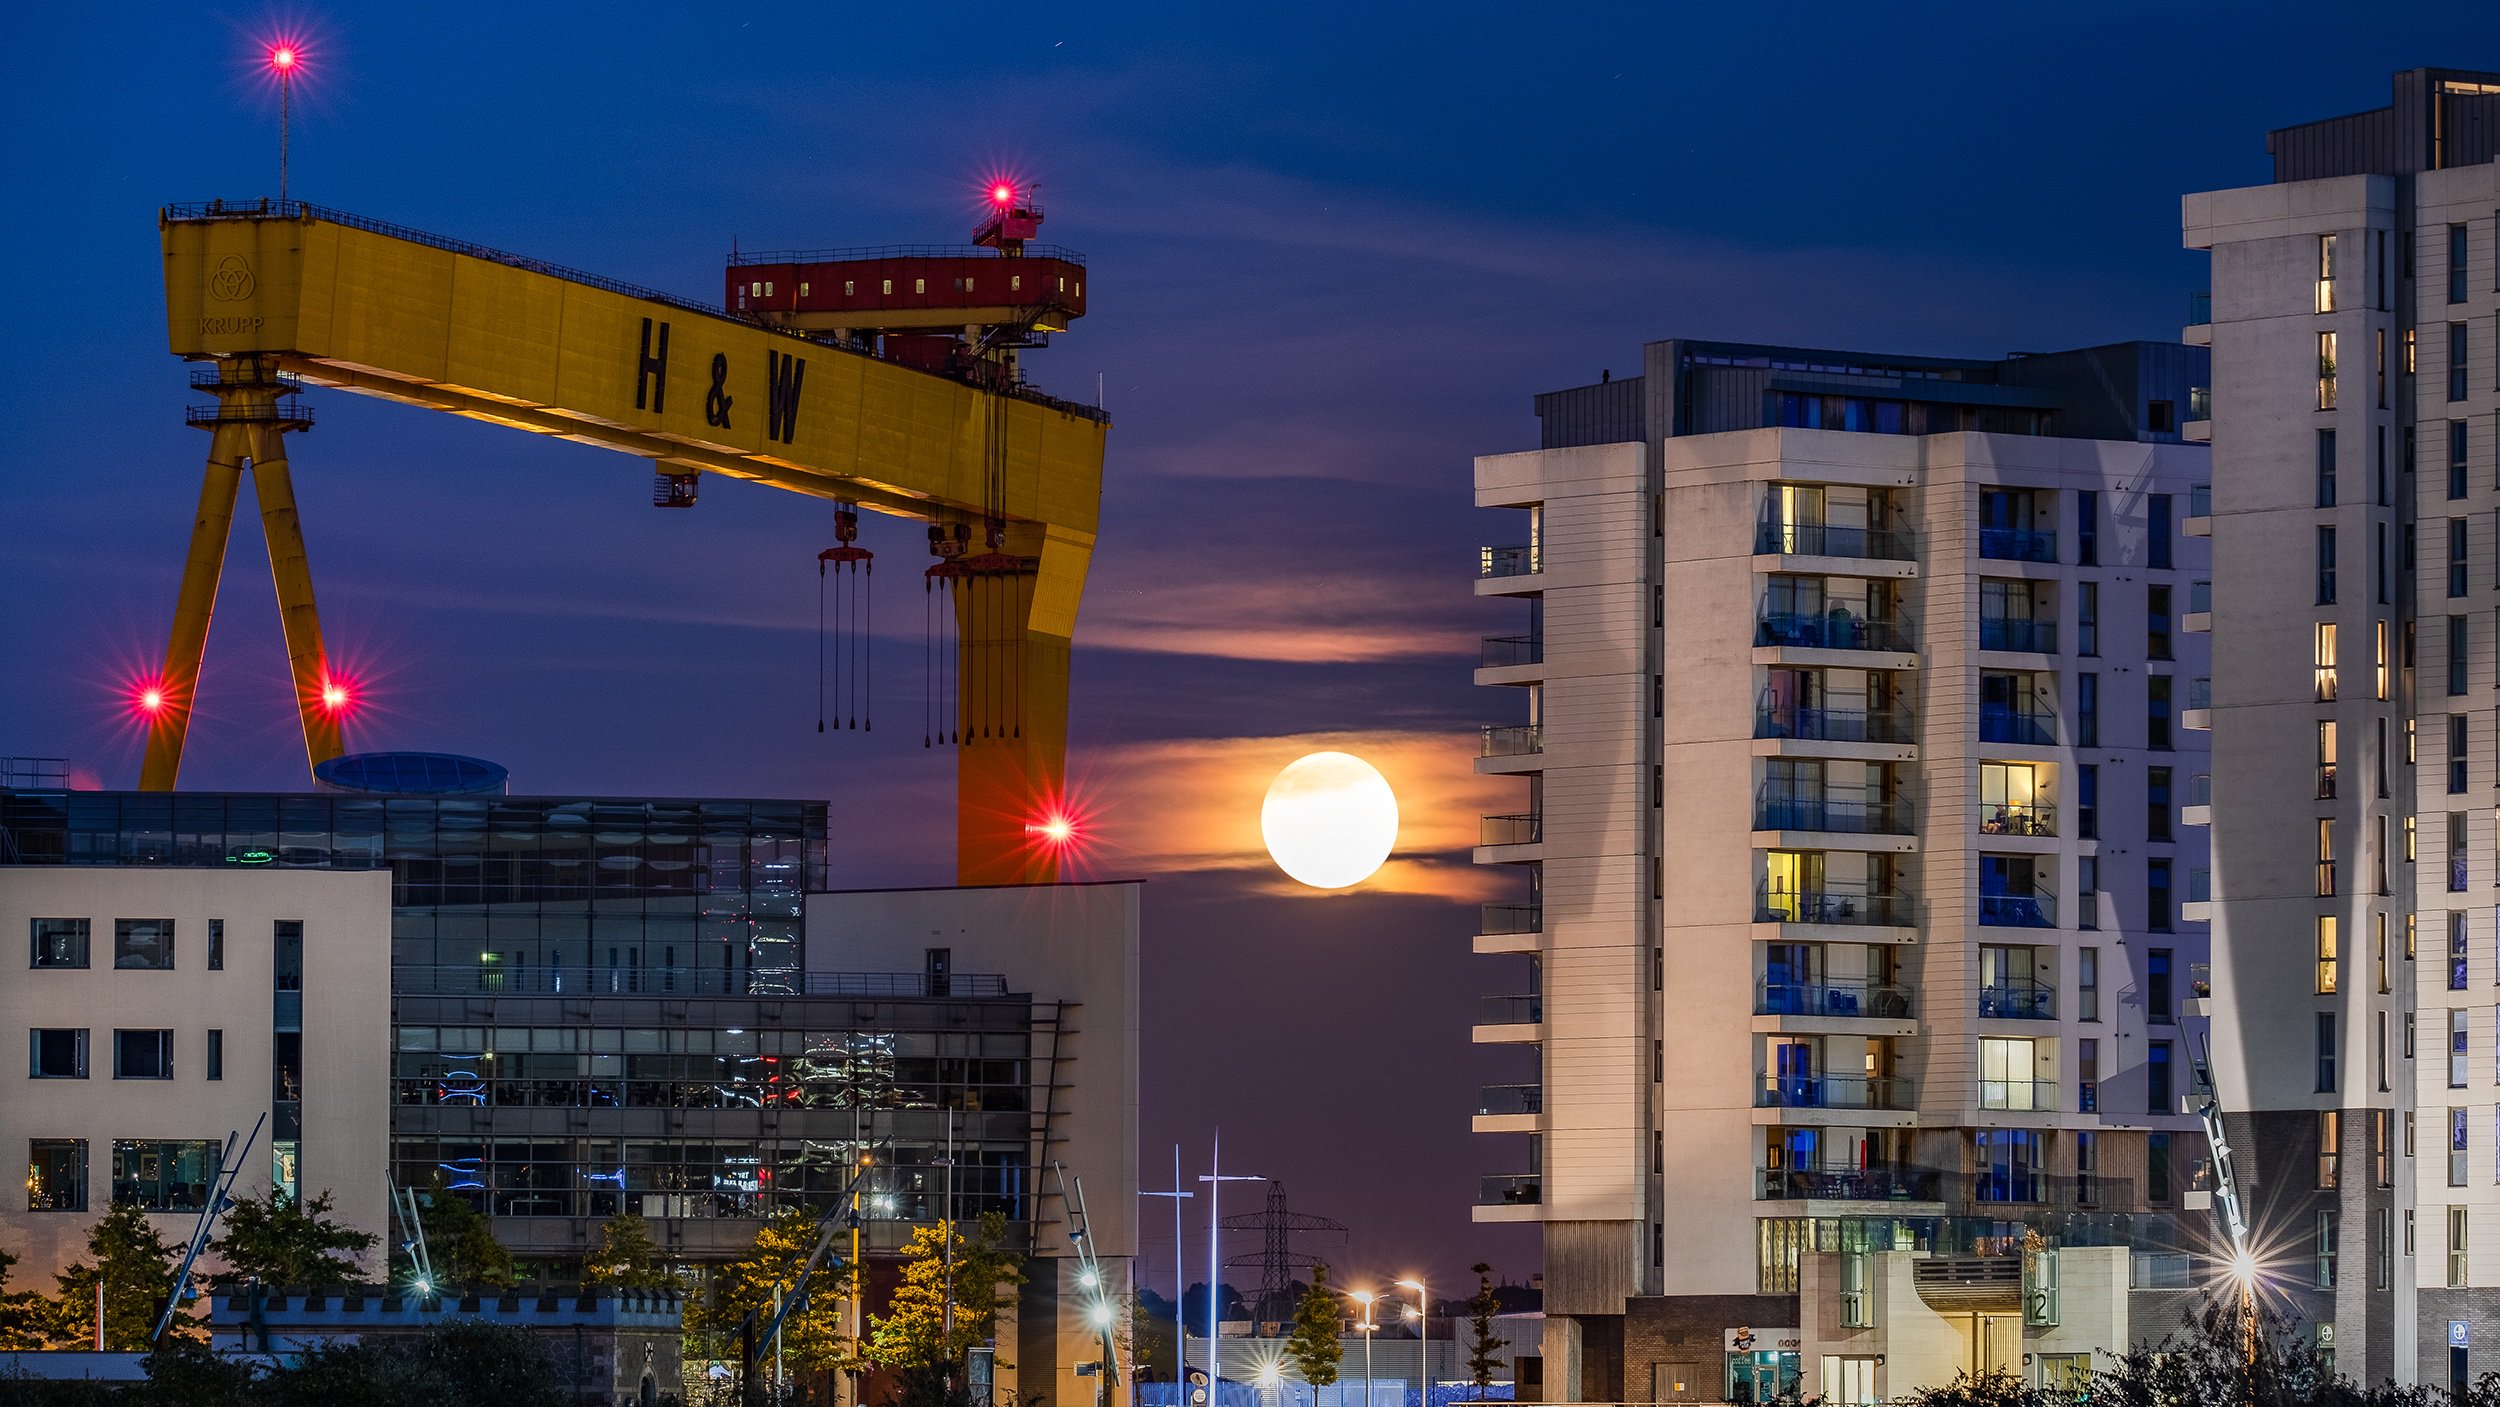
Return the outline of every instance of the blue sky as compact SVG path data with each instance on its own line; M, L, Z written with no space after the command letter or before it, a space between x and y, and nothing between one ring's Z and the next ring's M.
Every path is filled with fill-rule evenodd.
M19 210L0 236L19 371L0 385L0 754L64 755L107 786L136 780L116 690L159 655L206 438L180 425L184 369L165 354L153 216L161 202L265 194L275 186L275 96L255 68L262 36L297 31L308 56L294 111L294 195L698 297L717 297L727 249L960 240L982 177L1002 168L1039 184L1051 239L1087 252L1093 314L1028 367L1046 390L1105 399L1115 418L1103 546L1080 640L1076 770L1105 800L1102 872L1149 873L1147 1166L1176 1138L1201 1162L1212 1090L1236 1158L1288 1179L1298 1206L1351 1222L1357 1273L1430 1264L1444 1280L1480 1254L1524 1274L1533 1240L1466 1225L1473 1179L1516 1155L1464 1131L1476 1084L1527 1072L1465 1043L1473 996L1507 980L1488 960L1460 961L1483 880L1455 861L1474 806L1506 799L1465 775L1471 730L1511 706L1468 686L1471 639L1512 623L1467 593L1471 547L1515 531L1469 507L1469 456L1533 445L1532 393L1635 368L1641 341L1678 334L1977 356L2175 333L2202 262L2178 247L2180 193L2266 180L2266 128L2383 104L2394 68L2500 65L2500 22L2485 5L2401 6L2358 26L2343 6L1288 6L740 6L287 6L30 7L11 16L0 101ZM902 588L881 605L879 736L828 741L814 734L812 560L830 526L763 488L712 482L694 513L655 513L632 460L329 394L293 460L330 642L375 687L355 743L468 751L511 765L517 790L825 796L854 825L837 877L851 884L943 882L950 866L945 762L918 747L921 613ZM1280 888L1237 841L1271 760L1325 735L1393 755L1419 854L1393 891L1321 899ZM230 560L186 785L287 788L302 781L265 563L247 518ZM868 540L907 582L921 550L908 526L871 521Z

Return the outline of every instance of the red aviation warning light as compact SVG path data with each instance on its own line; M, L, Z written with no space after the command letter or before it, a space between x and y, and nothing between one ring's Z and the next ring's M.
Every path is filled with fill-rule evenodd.
M145 720L153 721L162 716L169 706L169 699L163 685L151 679L138 682L134 687L130 696L131 705L135 714Z
M334 715L343 714L351 708L354 702L353 691L348 683L336 677L324 678L319 693L319 701L324 710Z
M291 76L301 60L301 53L293 44L282 42L271 47L268 52L268 63L271 69L282 76Z
M1015 197L1015 190L1012 184L1001 180L991 186L990 199L992 204L1001 207L1011 206Z

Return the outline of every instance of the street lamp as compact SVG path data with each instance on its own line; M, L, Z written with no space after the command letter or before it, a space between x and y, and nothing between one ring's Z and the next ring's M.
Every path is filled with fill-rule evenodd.
M1262 1175L1223 1175L1220 1170L1220 1130L1211 1144L1210 1173L1197 1178L1209 1187L1209 1262L1207 1332L1207 1360L1209 1407L1214 1407L1220 1398L1220 1362L1219 1333L1221 1262L1220 1251L1220 1190L1225 1182L1265 1181ZM1185 1328L1180 1331L1185 1347Z
M1364 1348L1363 1400L1362 1407L1372 1407L1373 1387L1373 1373L1371 1352L1373 1335L1377 1327L1372 1317L1375 1296L1370 1291L1359 1290L1351 1292L1351 1296L1361 1307L1361 1319L1356 1327L1363 1336Z
M1419 1275L1413 1278L1397 1280L1395 1286L1412 1290L1416 1294L1419 1341L1418 1373L1419 1407L1429 1407L1429 1299L1426 1287Z

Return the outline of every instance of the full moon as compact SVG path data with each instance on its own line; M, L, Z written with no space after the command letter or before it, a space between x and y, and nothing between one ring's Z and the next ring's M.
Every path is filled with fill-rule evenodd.
M1348 888L1373 875L1388 857L1396 840L1399 818L1395 794L1379 770L1358 757L1334 751L1306 755L1283 769L1267 789L1261 812L1262 833L1272 858L1287 875L1306 886L1326 890Z

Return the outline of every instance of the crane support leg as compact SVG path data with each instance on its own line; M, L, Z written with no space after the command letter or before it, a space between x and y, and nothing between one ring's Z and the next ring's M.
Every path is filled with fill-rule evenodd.
M1030 570L969 578L956 593L959 650L958 705L963 732L958 754L958 883L966 885L1052 883L1059 879L1061 847L1042 830L1069 805L1065 781L1070 659L1075 614L1090 557L1092 534L1034 524L1009 524L1005 553L1034 564Z
M332 681L321 636L310 570L284 446L282 427L273 423L252 426L257 441L251 473L260 510L310 767L334 758L343 752L339 708L324 698Z
M150 724L140 784L145 791L172 791L177 781L238 496L243 468L251 453L251 431L239 422L215 426L163 667L156 683L164 701Z

